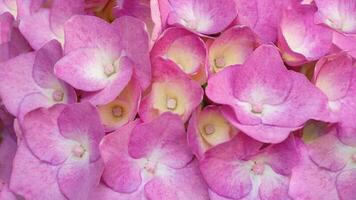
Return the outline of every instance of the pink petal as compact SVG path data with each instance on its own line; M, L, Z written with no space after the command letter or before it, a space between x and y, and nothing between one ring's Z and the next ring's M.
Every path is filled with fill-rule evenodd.
M139 110L139 114L143 121L149 121L156 118L164 112L171 112L179 115L184 122L187 121L190 115L193 111L200 103L203 97L203 91L200 84L193 80L179 69L174 63L169 60L165 60L161 58L153 59L153 81L149 92L142 100ZM169 107L168 102L169 98L175 100L173 107Z
M65 38L64 51L67 55L70 51L85 47L91 47L111 49L113 47L118 46L119 40L117 33L111 28L110 24L103 20L97 17L93 16L85 15L87 16L81 15L77 15L72 17L66 22L64 28L65 34ZM116 47L118 51L121 48Z
M279 1L257 0L235 0L235 2L238 14L238 19L241 24L248 26L265 42L275 42L277 38L277 34L278 26L284 8L291 4L291 1Z
M25 142L20 142L14 161L13 167L13 171L11 177L10 188L11 190L27 199L63 199L65 198L60 191L56 178L58 166L52 166L38 160L31 152L26 146Z
M209 35L210 34L214 34L223 31L235 18L237 13L235 9L235 4L233 0L222 1L218 0L195 1L191 0L187 1L181 0L177 0L173 1L169 1L170 7L170 11L168 16L167 23L170 25L178 24L196 32Z
M147 183L144 188L145 193L148 199L165 199L176 200L185 199L204 200L208 199L208 191L205 183L201 176L198 166L197 161L194 161L186 167L182 169L176 170L168 177L158 177L153 179Z
M242 198L248 195L252 189L252 183L250 179L250 173L245 170L249 170L246 163L241 159L248 159L252 155L257 153L262 144L242 135L241 137L236 137L229 142L218 145L218 146L207 151L204 157L200 162L200 168L203 176L212 191L223 197L234 199Z
M169 59L176 63L184 72L191 75L196 74L200 67L204 67L205 63L206 54L206 50L204 42L196 35L182 28L174 28L174 27L166 30L162 35L155 43L151 51L151 59L159 56L164 58ZM187 54L185 53L190 52Z
M356 33L356 2L352 0L315 0L316 5L318 8L318 12L316 13L316 17L319 22L319 20L323 23L336 30L347 33Z
M320 167L333 171L338 171L344 168L350 158L348 153L346 152L345 147L339 140L336 135L337 133L335 128L333 128L327 132L323 135L316 139L312 141L307 145L309 154L312 161L313 161Z
M114 132L104 137L100 145L100 149L103 160L105 164L105 167L103 175L103 181L111 188L116 192L127 193L131 193L135 191L140 187L142 180L141 175L141 171L140 167L136 161L129 156L128 151L129 137L130 139L131 132L134 127L139 124L139 121L134 121L120 128Z
M275 175L273 176L267 176L267 175L263 177L261 182L262 182L259 187L259 197L263 200L291 200L293 199L289 197L288 192L289 182L289 178L287 177Z
M217 72L223 69L228 66L238 64L243 64L247 58L253 51L257 45L257 38L250 28L243 26L235 26L223 32L220 36L215 39L209 48L209 67L212 72Z
M1 137L0 148L0 182L2 181L9 182L13 166L12 162L15 156L15 155L17 148L16 140L15 139L11 137L10 132L3 130L2 131L0 137Z
M106 132L115 130L120 127L126 124L130 121L133 121L137 114L140 101L141 97L141 89L137 81L133 77L116 99L104 105L98 106L98 109L102 123L104 126Z
M158 152L159 162L169 166L173 168L181 168L187 165L192 159L192 155L187 145L185 132L183 124L180 118L176 115L169 113L164 113L158 118L150 122L145 123L138 125L133 129L132 134L130 138L128 151L131 156L136 159L145 157L149 158L154 152Z
M92 163L88 163L88 161L84 160L76 161L68 161L63 165L60 168L57 175L57 179L59 187L62 193L66 198L71 199L85 200L89 198L91 191L99 184L101 175L103 170L104 166L101 160Z
M280 25L279 39L278 40L279 46L282 50L284 60L290 65L297 66L304 63L308 61L313 61L318 59L323 56L329 52L331 48L332 36L332 32L327 28L320 25L314 24L314 14L316 10L311 6L303 6L305 7L300 7L288 8L284 13Z
M215 146L228 141L232 139L238 132L237 130L233 128L231 124L226 120L220 111L220 107L210 105L201 110L198 108L192 115L189 122L187 133L188 139L188 143L191 148L193 153L200 159L203 157L205 151Z
M355 184L356 180L356 170L354 169L348 169L350 170L345 170L339 174L337 175L336 186L339 196L341 200L346 200L354 198L356 194L356 188Z
M134 76L139 82L142 89L144 90L148 88L151 82L151 64L149 54L149 36L145 24L141 21L135 18L128 16L124 16L115 20L112 24L114 31L114 35L119 35L121 39L120 44L124 51L126 56L134 62L135 69L134 70ZM121 27L127 27L124 29Z
M272 145L266 149L266 150L263 155L265 158L267 164L270 165L273 170L274 171L279 174L284 175L289 175L291 174L291 170L298 164L301 158L300 157L299 147L301 142L300 139L291 135L285 140L281 143Z
M38 159L53 165L58 165L62 163L69 157L70 153L70 144L66 140L59 132L57 126L57 119L60 114L63 110L65 106L59 105L53 107L49 109L42 108L29 113L25 117L23 121L22 126L24 133L24 137L26 141L28 148L34 155Z
M104 135L104 130L100 122L100 119L96 109L94 106L86 102L80 103L67 105L63 110L58 117L58 126L60 133L64 138L76 141L88 148L89 153L91 162L96 161L100 158L99 144Z
M83 1L81 0L74 0L69 2L64 0L55 0L57 1L53 1L53 2L50 9L50 18L49 16L50 23L50 27L55 34L59 36L63 36L63 30L65 22L71 17L75 15L84 14L85 14L84 10L85 6Z
M350 87L353 74L352 65L352 58L345 53L340 53L332 56L324 57L318 61L315 69L314 76L315 85L323 91L328 97L329 101L335 101L344 97L345 97Z
M46 9L43 9L39 11L30 16L26 16L25 18L21 20L19 27L19 28L21 32L30 44L34 49L39 49L46 43L51 40L60 40L59 36L58 36L54 33L50 27L50 23L49 19L50 15L50 11Z
M308 156L304 146L303 148L302 159L299 165L292 169L292 174L289 186L289 194L292 198L299 199L327 199L329 200L338 199L337 191L335 186L336 174L318 167L314 163L308 159Z
M132 77L132 74L134 69L134 65L133 62L127 57L125 56L120 58L120 61L116 70L118 71L113 78L115 78L110 80L104 89L97 91L99 92L94 92L86 94L83 95L83 100L86 100L90 102L94 105L102 105L108 103L112 101L122 92L129 82Z
M57 62L55 66L55 74L61 79L65 81L74 87L81 90L88 91L95 91L103 89L108 85L110 80L108 76L104 72L104 66L112 64L113 59L104 54L100 49L94 48L83 48L76 50L72 51Z

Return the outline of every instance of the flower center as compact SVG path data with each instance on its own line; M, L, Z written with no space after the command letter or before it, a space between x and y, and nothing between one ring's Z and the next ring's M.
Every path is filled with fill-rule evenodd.
M122 117L123 113L123 108L120 106L116 106L112 108L112 114L113 116L118 118L121 117Z
M147 172L151 174L155 174L157 166L157 162L153 162L148 159L144 166L144 168Z
M174 98L167 98L166 103L166 105L167 109L171 110L175 110L177 106L177 100Z
M262 175L264 171L264 164L258 161L255 161L251 169L252 172L257 175Z
M210 124L209 124L205 126L204 129L206 135L210 135L214 133L215 132L215 128L214 125Z
M351 156L352 161L356 163L356 153L352 153L354 154Z
M63 101L64 97L64 92L61 90L55 90L52 94L52 96L53 100L58 102Z
M215 65L217 68L221 68L225 67L226 64L224 58L223 57L219 57L214 60L215 64Z
M256 104L252 105L251 112L255 114L261 114L263 110L263 106L261 105L254 105Z
M84 154L86 151L83 147L82 145L77 145L72 149L72 153L75 154L73 155L79 158L81 158Z
M114 64L109 64L104 67L104 72L107 77L109 77L115 73L116 72Z

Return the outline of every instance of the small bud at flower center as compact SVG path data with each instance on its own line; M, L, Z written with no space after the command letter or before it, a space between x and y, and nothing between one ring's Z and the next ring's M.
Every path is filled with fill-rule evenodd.
M78 145L74 147L72 151L72 152L74 155L75 156L79 158L81 158L84 154L86 150L81 146L83 145Z
M104 72L107 77L109 77L115 73L116 72L115 67L113 64L108 64L110 65L106 65L104 68Z
M177 100L173 98L168 98L166 102L166 105L167 109L171 110L175 110L177 106Z
M264 164L260 162L256 161L255 161L253 165L251 170L254 174L258 175L262 175L264 171Z
M252 105L252 107L251 112L255 114L261 114L263 112L263 108L262 105Z
M117 118L122 117L123 113L123 108L120 106L116 106L112 108L112 115L115 117L119 117Z
M210 135L214 133L215 132L215 128L214 125L210 124L209 124L205 126L204 129L206 135Z
M215 65L217 68L221 68L225 67L226 64L224 58L222 57L218 57L220 58L216 58L215 61L214 59Z
M64 97L64 92L60 90L55 90L52 94L52 96L53 100L58 102L63 101Z
M356 153L355 153L351 156L352 160L352 161L356 163Z

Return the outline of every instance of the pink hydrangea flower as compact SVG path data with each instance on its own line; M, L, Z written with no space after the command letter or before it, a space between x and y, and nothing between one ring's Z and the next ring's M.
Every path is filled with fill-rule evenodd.
M303 150L303 161L296 167L292 170L292 173L289 192L292 197L303 199L323 199L327 200L338 199L346 200L351 199L356 195L356 189L355 185L356 179L356 141L355 134L353 134L352 139L345 140L341 137L339 137L338 132L335 126L327 128L320 136L304 145Z
M232 139L239 131L231 125L224 117L220 110L219 106L210 105L202 109L198 107L195 112L192 113L187 130L187 139L192 151L197 157L199 159L203 157L205 152L209 149L217 145L228 141Z
M290 199L288 194L289 176L293 167L299 163L298 140L291 137L286 140L282 143L273 145L263 148L263 143L258 142L242 134L238 134L234 139L226 143L221 144L207 151L204 157L200 162L200 168L203 176L211 190L212 199L255 199Z
M62 79L77 89L87 92L85 99L96 105L104 105L114 100L130 81L132 75L138 80L142 89L147 88L150 82L151 75L148 48L148 37L144 23L132 17L125 16L116 20L110 24L99 18L92 16L75 16L68 21L65 26L65 56L58 61L55 66L55 74Z
M99 150L99 143L104 135L104 131L95 107L86 102L81 104L61 105L56 105L50 108L42 108L34 110L26 115L21 126L22 127L21 140L15 156L10 185L10 189L20 195L27 199L73 199L84 200L88 199L90 192L99 182L103 169L103 165Z
M52 105L59 103L72 103L76 101L76 94L72 88L57 78L53 73L53 69L54 65L62 55L62 50L60 44L55 41L51 41L37 51L24 54L22 54L1 64L0 71L0 94L4 105L11 114L20 118L21 119L27 112L39 107L49 107Z
M356 110L356 104L353 102L356 97L356 69L353 63L352 57L351 57L345 53L341 53L321 58L317 63L315 68L313 80L315 84L326 96L328 100L327 109L328 111L325 116L324 120L332 122L337 122L342 124L345 126L355 126L354 120L356 116L354 110Z
M165 113L158 118L148 123L141 123L137 120L104 137L100 147L105 165L103 180L106 185L111 188L111 196L116 196L116 199L191 199L203 200L208 199L208 195L206 186L201 177L195 161L193 161L193 156L188 147L183 123L178 116L170 113Z
M156 58L152 64L153 66L153 78L151 87L146 96L143 97L139 110L139 114L142 120L146 122L158 117L160 115L165 112L171 112L180 116L185 123L193 111L200 103L203 97L203 91L198 82L191 80L189 76L180 70L178 66L169 60L165 60L161 58Z
M153 21L155 25L154 34L158 37L162 30L164 30L167 26L172 25L182 26L194 32L207 35L219 33L229 26L237 16L237 13L235 8L235 4L233 0L207 0L203 1L189 0L152 0L151 3L151 12Z
M208 66L209 70L213 73L219 72L226 67L233 65L239 64L243 64L247 58L253 51L258 45L258 41L257 36L253 33L251 29L245 26L235 26L223 32L220 36L215 39L209 47Z
M206 82L207 75L206 64L207 50L204 41L196 35L182 28L173 27L166 30L155 43L150 53L151 59L152 61L157 57L168 59L175 63L181 70L187 74L193 79L201 83L202 84Z
M0 62L1 62L5 61L22 53L28 52L31 51L31 48L25 39L19 31L15 26L15 22L14 18L10 13L6 12L0 15Z
M284 61L289 65L296 66L303 64L308 62L317 60L325 55L330 51L332 43L332 31L326 27L314 23L314 15L316 11L316 7L309 5L303 6L296 6L289 8L285 10L282 18L280 23L280 27L278 37L278 45L281 49Z
M260 141L270 143L277 143L286 139L291 131L301 128L306 121L313 118L319 118L325 107L326 99L322 92L312 85L304 75L286 69L277 49L273 46L269 45L262 45L256 49L242 66L233 66L225 69L209 79L206 94L213 102L221 104L227 105L224 110L225 116L232 124L245 133L254 138ZM307 102L305 99L306 95L308 98Z
M141 89L137 81L132 79L125 88L116 99L109 103L104 105L98 106L98 110L102 123L104 126L106 131L113 131L127 123L134 120L137 114L139 105L141 98Z

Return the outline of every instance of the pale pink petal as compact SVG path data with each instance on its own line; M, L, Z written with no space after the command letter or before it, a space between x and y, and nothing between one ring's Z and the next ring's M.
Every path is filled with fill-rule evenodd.
M352 0L315 0L316 6L318 7L318 11L316 14L316 19L332 28L345 33L356 33L356 2Z
M222 31L229 26L236 17L237 13L235 9L235 4L233 0L224 0L226 1L214 0L199 1L189 0L188 1L182 0L169 0L170 11L168 15L167 23L170 25L180 24L186 28L196 32L208 35L218 33ZM158 2L165 1L161 0Z

